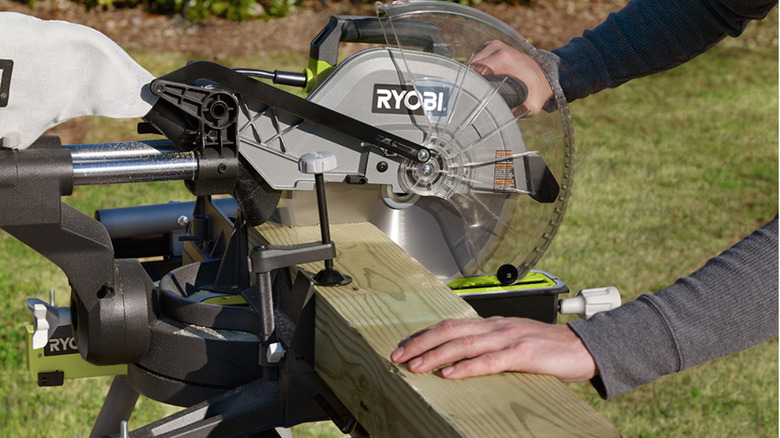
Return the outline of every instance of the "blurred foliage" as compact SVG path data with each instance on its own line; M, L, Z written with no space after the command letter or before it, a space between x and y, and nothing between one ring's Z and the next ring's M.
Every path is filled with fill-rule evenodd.
M170 15L180 14L189 20L198 22L213 16L225 18L230 20L239 21L252 18L277 18L286 16L297 8L301 7L301 0L70 0L76 3L80 3L88 8L127 8L142 7L151 13ZM37 0L14 0L33 7Z
M238 21L253 18L261 18L265 19L285 17L296 9L302 7L302 0L69 0L91 8L126 8L143 7L151 13L170 15L180 14L189 20L197 22L213 16ZM450 0L467 6L480 4L483 0ZM492 2L526 3L532 0L488 0ZM38 0L13 0L33 7ZM373 3L374 0L351 0L354 4L365 2ZM326 5L331 0L314 0Z

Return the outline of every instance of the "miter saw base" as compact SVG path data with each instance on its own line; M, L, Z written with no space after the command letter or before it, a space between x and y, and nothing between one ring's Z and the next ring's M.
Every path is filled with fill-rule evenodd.
M239 261L248 253L247 229L234 224L238 212L232 199L199 198L197 202L164 204L99 210L95 215L106 223L117 253L143 255L152 259L143 262L144 269L158 279L155 300L161 318L153 330L151 352L138 363L129 365L95 366L81 359L69 325L58 327L43 349L32 349L32 341L28 342L28 371L40 386L59 386L65 379L112 375L130 375L130 382L149 397L162 402L184 406L191 405L262 377L264 359L258 356L262 340L249 333L260 333L261 321L238 290L240 284L248 282L249 274ZM510 285L502 285L495 274L462 277L447 284L483 317L499 315L530 318L549 323L557 322L558 296L570 292L565 284L548 272L533 271ZM299 325L296 332L288 332L283 326L278 334L288 347L306 348L295 353L302 357L312 354L311 345L303 347L295 343L304 337L301 330L313 330L313 326L300 323L314 316L306 303L311 293L309 277L293 278L284 270L273 277L273 300L276 304L275 317L278 321L290 321ZM142 215L145 219L136 236L129 236L127 231ZM206 249L218 249L224 256L212 257ZM292 265L301 255L295 255L284 261ZM179 222L189 222L185 231ZM27 336L31 338L33 329L30 325Z

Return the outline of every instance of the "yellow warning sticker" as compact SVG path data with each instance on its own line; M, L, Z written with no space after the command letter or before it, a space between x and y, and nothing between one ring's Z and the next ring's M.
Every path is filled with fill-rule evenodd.
M496 161L494 165L494 172L493 183L495 192L504 192L515 188L515 177L514 162L512 158L513 153L509 150L497 150L495 154ZM507 158L502 161L501 158Z

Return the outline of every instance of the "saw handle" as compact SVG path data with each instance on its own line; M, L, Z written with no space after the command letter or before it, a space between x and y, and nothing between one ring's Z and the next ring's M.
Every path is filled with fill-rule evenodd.
M386 35L378 17L349 16L336 16L331 17L329 22L311 42L310 51L310 59L327 62L330 66L336 66L338 59L338 47L340 42L380 44L387 44L391 46L405 45L419 47L425 51L449 57L450 53L439 33L436 24L419 20L394 20L391 34ZM391 42L390 38L400 40Z
M498 87L498 94L502 96L510 108L514 108L523 104L527 98L528 94L528 89L524 82L516 78L509 76L489 75L483 77L490 82L493 87ZM555 98L551 97L542 108L545 112L550 113L557 109L557 104Z
M494 87L498 87L497 93L504 99L510 108L518 107L524 103L528 95L528 89L525 83L518 79L510 76L500 76L491 75L483 77Z

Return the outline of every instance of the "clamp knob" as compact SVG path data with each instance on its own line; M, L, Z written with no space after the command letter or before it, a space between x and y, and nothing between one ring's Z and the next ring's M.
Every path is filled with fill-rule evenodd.
M274 342L276 343L271 343L268 347L266 351L266 358L267 362L272 364L275 363L279 363L284 356L286 352L286 350L283 346L281 342Z
M35 298L28 298L27 301L28 310L34 315L34 332L32 336L32 345L33 349L38 349L44 347L52 337L56 329L60 326L71 325L71 313L69 307L56 307L42 300Z
M611 310L620 306L622 301L617 287L611 286L602 288L586 289L580 291L576 297L559 300L559 312L562 314L576 314L581 318L588 319L596 313Z
M327 245L331 243L328 216L327 212L324 173L332 170L337 167L337 160L335 155L330 152L311 152L300 157L298 163L299 172L310 174L314 174L321 233L322 243ZM351 277L345 275L334 269L332 258L324 261L325 267L314 276L314 283L323 286L335 286L348 284L352 281Z
M336 168L337 166L337 158L332 152L311 152L299 157L298 166L300 172L308 174L320 174L328 172Z
M22 142L22 137L20 132L16 132L7 133L4 137L0 137L0 146L7 149L14 149L18 147Z

